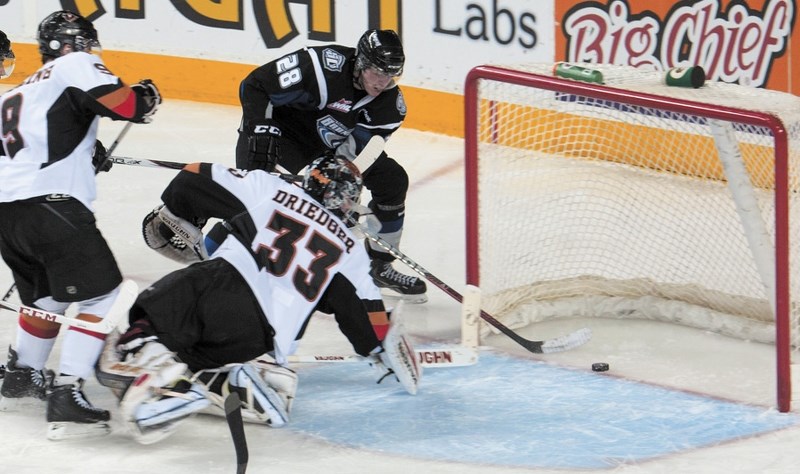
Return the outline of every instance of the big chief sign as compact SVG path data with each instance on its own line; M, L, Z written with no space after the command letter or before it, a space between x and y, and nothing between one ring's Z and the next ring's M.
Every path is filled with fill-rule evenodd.
M644 66L666 69L675 66L702 65L710 79L781 90L797 93L800 84L792 84L791 78L800 70L797 48L790 47L796 7L794 0L756 0L740 1L718 0L685 0L677 2L644 0L608 0L604 2L586 2L563 0L556 2L556 15L560 20L560 31L556 35L556 55L568 61Z

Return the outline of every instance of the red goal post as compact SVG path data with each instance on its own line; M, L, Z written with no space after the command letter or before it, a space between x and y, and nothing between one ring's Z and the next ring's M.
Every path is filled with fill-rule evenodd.
M789 412L792 398L792 357L798 357L800 342L800 100L786 93L713 82L696 89L664 85L664 73L610 65L585 65L602 73L603 84L554 77L554 65L536 64L519 67L476 66L465 81L465 152L467 284L481 287L481 307L512 328L555 317L644 317L697 327L740 338L776 344L777 409Z

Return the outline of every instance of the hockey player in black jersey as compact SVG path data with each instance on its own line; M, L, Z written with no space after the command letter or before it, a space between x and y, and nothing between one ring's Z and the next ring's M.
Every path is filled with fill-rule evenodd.
M11 43L6 34L2 31L0 31L0 80L9 77L13 71L15 63L15 56L11 47Z
M240 84L240 98L243 114L236 151L236 168L273 170L277 165L294 174L330 149L352 162L374 136L387 140L402 124L406 114L406 106L402 92L396 82L403 71L405 56L399 36L393 30L369 30L360 37L356 48L333 44L306 48L296 51L256 68ZM364 185L371 193L371 219L380 237L399 248L405 215L405 203L409 182L407 173L396 160L381 152L375 161L361 167ZM407 301L420 303L427 300L425 283L419 278L398 272L392 265L394 257L376 244L368 242L368 250L371 260L371 274L377 285L403 297ZM209 234L208 248L212 252L216 233L221 230L219 226Z
M95 154L100 116L137 123L149 123L161 100L158 91L150 80L129 86L107 69L99 56L100 48L97 32L90 21L70 11L56 11L39 24L37 37L43 66L19 85L0 96L0 118L2 145L0 151L0 249L3 259L11 270L20 300L26 305L62 315L72 304L77 310L77 318L95 323L106 317L119 292L122 277L110 248L97 228L92 206L96 196L95 172L106 166L103 154ZM47 401L48 439L58 439L73 435L104 434L109 431L109 411L91 405L83 393L83 381L94 374L94 366L103 347L105 335L71 326L64 333L58 370L54 378L44 369L60 329L60 324L20 314L16 335L15 349L9 348L9 359L0 390L4 402L20 398L32 397Z
M245 171L207 163L189 164L174 178L162 194L163 204L144 219L143 231L147 245L173 259L181 250L192 264L164 277L142 292L129 313L130 328L113 343L110 337L99 365L98 379L119 392L123 417L138 441L149 444L170 434L181 419L208 406L208 399L221 415L224 394L239 392L246 419L278 427L287 423L297 384L296 374L285 366L314 310L334 313L340 328L358 354L370 358L383 376L393 373L409 393L416 393L421 373L411 344L398 325L390 324L380 293L369 275L369 256L344 222L355 209L362 189L359 171L347 160L329 155L314 161L307 170L302 188L261 170ZM202 234L197 224L211 218L224 219L232 229L211 259L204 259ZM188 369L194 375L179 397L160 387ZM173 236L178 234L187 245L177 249L171 242ZM269 352L275 363L262 358Z

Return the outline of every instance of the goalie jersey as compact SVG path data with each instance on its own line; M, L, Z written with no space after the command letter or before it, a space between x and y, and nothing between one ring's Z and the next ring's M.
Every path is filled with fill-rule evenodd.
M211 258L223 258L234 266L246 281L275 333L274 341L275 357L280 364L286 363L285 356L290 355L307 319L317 306L334 277L339 274L346 279L355 291L336 292L328 298L357 298L371 311L384 311L380 293L369 274L369 258L364 247L340 219L331 213L299 187L267 172L230 169L220 164L196 163L187 166L175 177L162 194L163 203L176 215L193 222L216 218L225 220L233 229ZM341 329L352 342L358 335L346 333L354 327L339 321Z
M137 109L137 99L132 90L106 68L99 57L85 52L74 52L49 61L21 84L0 96L0 121L2 125L2 148L0 152L0 203L53 194L70 194L91 210L96 195L95 172L92 162L100 115L115 120L135 120L142 115Z

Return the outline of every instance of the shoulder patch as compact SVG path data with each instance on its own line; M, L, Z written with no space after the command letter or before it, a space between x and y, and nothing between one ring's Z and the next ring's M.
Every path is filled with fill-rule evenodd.
M344 64L345 64L345 56L333 49L329 48L325 48L322 52L322 63L324 68L332 71L341 72Z
M402 93L398 87L398 93L396 101L396 106L398 111L401 115L405 116L407 112L407 108L405 103L403 94Z

